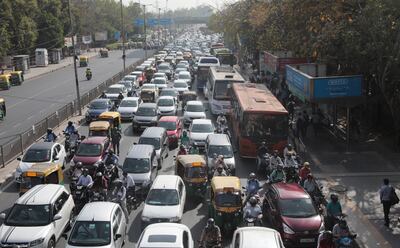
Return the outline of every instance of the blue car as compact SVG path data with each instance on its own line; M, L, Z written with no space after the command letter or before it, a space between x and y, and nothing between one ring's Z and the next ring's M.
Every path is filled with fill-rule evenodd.
M92 101L91 101L89 105L89 109L87 111L85 115L86 120L89 124L89 122L97 120L98 116L102 113L108 111L113 111L111 110L115 107L114 106L113 102L109 99L96 99Z

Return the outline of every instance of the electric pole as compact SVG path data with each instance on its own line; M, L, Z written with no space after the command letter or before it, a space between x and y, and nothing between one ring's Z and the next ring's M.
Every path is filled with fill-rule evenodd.
M121 14L121 27L122 43L122 48L123 56L122 54L123 64L123 70L125 73L126 66L126 62L125 45L125 31L124 26L123 9L123 5L122 0L120 0Z
M77 96L78 112L81 117L82 114L81 103L79 87L78 75L77 68L77 62L76 64L77 57L76 53L74 36L72 20L72 15L70 5L70 0L68 0L68 4L69 16L71 35L73 50L73 60L74 66L75 80L76 92Z
M146 22L146 5L143 5L144 13L144 40L145 56L145 60L147 57L147 37Z
M161 32L160 17L161 8L157 9L159 10L158 15L158 43L161 49L160 31Z

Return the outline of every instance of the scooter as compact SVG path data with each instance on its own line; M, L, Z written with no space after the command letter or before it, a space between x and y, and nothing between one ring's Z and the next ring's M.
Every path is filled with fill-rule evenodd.
M257 217L246 217L244 220L244 225L245 227L262 226L262 214L261 214Z
M88 73L86 73L86 78L87 80L91 80L92 78L92 73L90 72Z

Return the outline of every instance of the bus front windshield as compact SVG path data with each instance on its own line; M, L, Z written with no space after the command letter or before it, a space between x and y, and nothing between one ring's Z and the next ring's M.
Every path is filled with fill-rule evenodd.
M250 138L254 140L254 141L269 140L276 142L282 139L287 139L289 125L288 124L288 115L273 115L265 113L260 114L245 114L243 122L243 128L241 128L242 136Z
M233 92L229 89L233 86L230 84L235 83L242 83L245 81L239 81L221 80L217 80L214 84L214 89L213 98L217 100L230 100L231 98L231 92Z

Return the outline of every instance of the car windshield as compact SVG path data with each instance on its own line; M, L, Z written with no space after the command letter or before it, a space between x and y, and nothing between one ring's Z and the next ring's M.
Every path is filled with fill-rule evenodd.
M200 63L207 64L217 64L218 62L219 61L215 58L202 58L200 61Z
M213 155L211 154L223 155L225 159L226 158L232 158L233 156L233 151L231 146L229 145L215 146L217 145L210 145L209 147L208 145L208 150L207 154Z
M188 104L187 107L186 111L191 112L204 112L204 110L203 105L195 104Z
M229 192L224 192L218 193L215 197L215 202L217 206L224 207L236 207L241 206L242 203L240 194L238 192L234 193L232 193L228 191Z
M174 101L175 100L166 98L162 98L158 100L158 106L172 106L174 105Z
M118 93L122 92L121 88L108 88L107 91L108 94L120 94Z
M167 130L169 131L176 130L176 122L175 122L162 121L158 123L159 128L160 127L164 127Z
M93 144L85 143L81 143L79 146L78 150L76 153L77 156L83 156L87 157L100 156L102 151L102 146L99 144Z
M89 108L92 109L106 109L107 107L107 102L105 101L96 101L91 103Z
M45 162L50 160L50 150L48 149L30 149L26 151L24 156L22 160L24 162L36 163L39 162Z
M161 64L158 66L158 70L169 70L170 69L169 65Z
M76 221L70 235L68 242L69 245L77 247L78 246L104 246L110 244L111 240L111 233L110 222L106 221Z
M301 198L299 199L283 199L279 200L279 204L281 211L282 216L284 216L294 218L300 218L309 217L317 215L317 212L315 208L311 199L309 198Z
M155 150L161 149L160 148L160 139L158 138L153 138L141 137L139 140L139 144L144 144L153 145Z
M160 96L173 96L173 97L177 96L177 92L174 90L162 90L160 94Z
M126 158L123 164L123 171L127 172L128 173L146 173L150 171L150 162L148 158Z
M178 76L178 79L191 79L191 78L190 74L185 74L187 73L183 74L179 74Z
M155 84L163 84L161 85L165 84L166 84L166 83L165 79L161 78L155 78L153 82Z
M210 133L214 132L213 127L211 124L193 124L191 130L191 132L200 133Z
M11 226L43 226L48 224L51 222L50 215L50 205L47 204L43 205L29 205L15 204L12 208L7 217L4 224Z
M179 203L179 199L178 192L174 189L152 189L148 194L148 195L146 199L146 204L151 205L163 206L167 206L178 205Z
M119 106L122 107L137 107L137 101L133 100L125 100L121 101L121 102Z
M154 78L164 78L165 76L165 74L163 73L159 74L161 73L156 73L155 75L154 73Z
M177 82L176 84L175 82L173 86L176 88L187 88L188 87L186 83L184 82Z
M152 107L139 107L136 114L138 116L156 116L157 114L156 109Z

